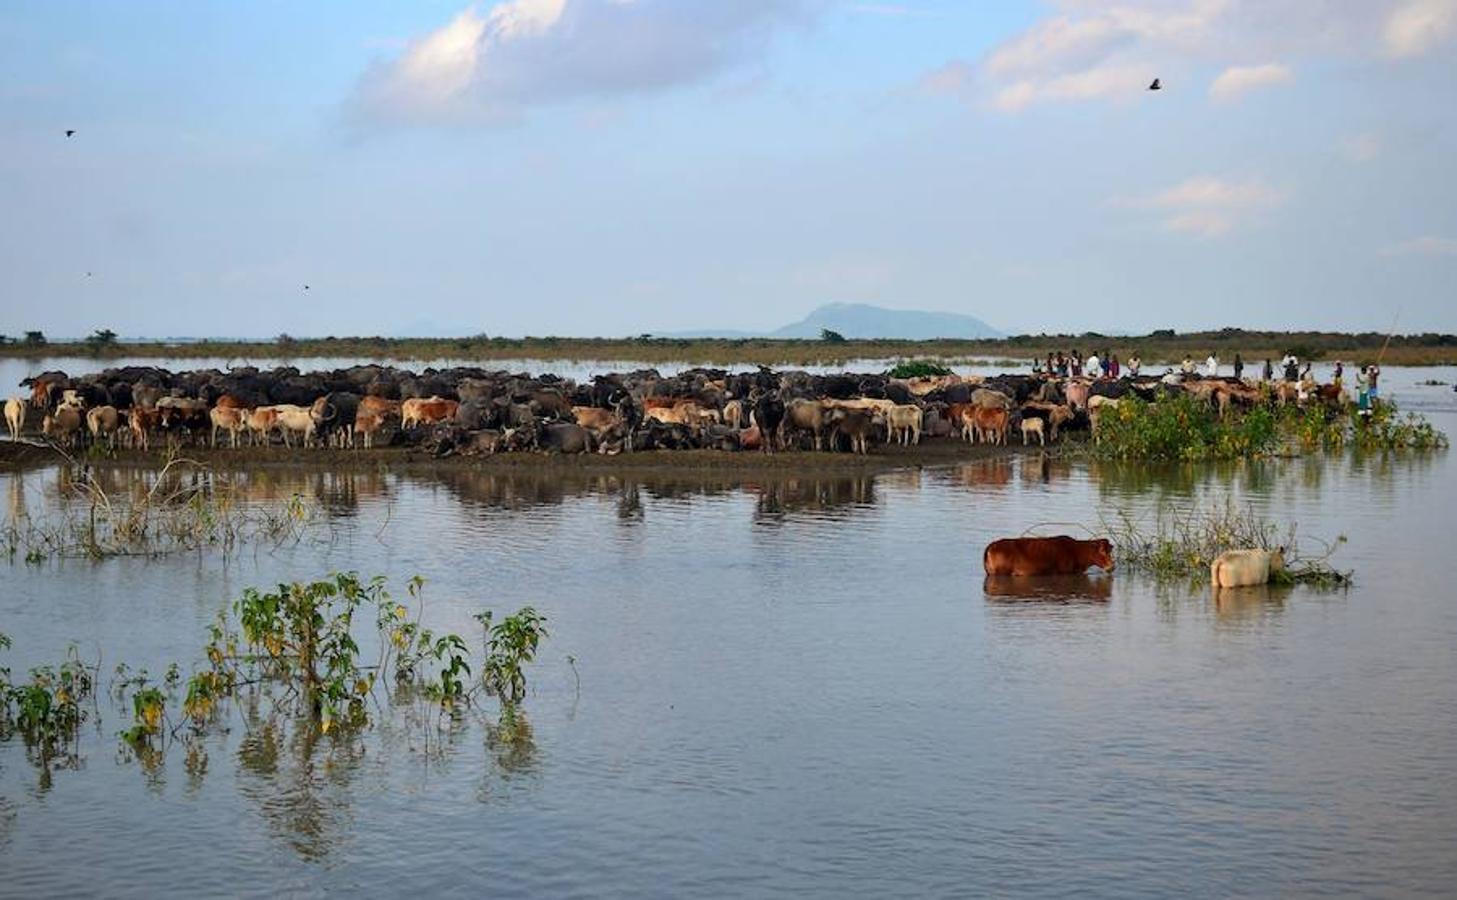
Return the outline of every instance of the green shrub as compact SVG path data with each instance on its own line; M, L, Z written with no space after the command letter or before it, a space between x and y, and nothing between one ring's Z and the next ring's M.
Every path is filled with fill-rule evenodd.
M953 374L950 368L928 361L922 360L902 361L886 373L887 377L898 379L940 377Z

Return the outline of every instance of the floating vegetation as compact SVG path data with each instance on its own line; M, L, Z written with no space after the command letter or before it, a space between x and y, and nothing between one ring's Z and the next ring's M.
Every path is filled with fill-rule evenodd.
M1112 459L1170 460L1230 459L1266 455L1296 455L1317 450L1337 450L1349 447L1362 450L1427 450L1447 447L1447 437L1418 414L1402 414L1393 403L1381 402L1367 416L1354 408L1337 408L1313 402L1305 407L1259 404L1247 410L1221 414L1209 403L1190 395L1177 395L1149 403L1132 396L1099 411L1098 428L1090 449L1097 456Z
M121 556L161 556L179 552L206 549L229 551L244 543L263 542L277 545L300 540L307 531L324 520L315 504L300 494L265 503L249 500L235 481L201 464L175 457L156 472L134 471L132 483L106 486L98 473L88 468L62 470L57 510L39 521L27 516L11 517L0 531L0 548L12 561L18 557L35 564L51 557L100 559Z
M1261 517L1251 506L1237 507L1230 498L1221 503L1179 511L1169 506L1160 510L1151 522L1135 520L1126 510L1120 510L1112 520L1104 518L1100 532L1113 541L1118 567L1141 571L1163 580L1185 579L1207 581L1211 563L1224 551L1249 549L1272 550L1283 549L1286 563L1284 569L1272 578L1278 583L1312 585L1329 588L1348 586L1352 574L1335 569L1329 562L1336 549L1347 540L1340 535L1331 543L1315 540L1320 546L1319 553L1308 553L1302 548L1294 522L1284 527Z

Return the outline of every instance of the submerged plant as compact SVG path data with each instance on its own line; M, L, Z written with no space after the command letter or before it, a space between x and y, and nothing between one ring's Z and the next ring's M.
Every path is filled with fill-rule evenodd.
M19 732L31 756L43 770L48 770L53 761L74 759L79 727L87 716L82 702L91 696L95 681L94 672L80 661L73 646L65 662L57 666L42 666L30 670L28 682L12 684L9 668L0 667L0 739ZM10 639L0 634L0 647L10 647Z
M172 458L154 474L139 474L131 490L109 489L88 469L77 466L61 470L59 508L42 521L27 517L7 522L0 532L0 544L12 558L23 551L26 563L40 562L50 557L80 557L98 559L121 556L158 556L177 552L214 548L228 551L245 542L265 541L277 544L299 540L319 519L316 509L299 494L270 505L246 502L236 482L186 458Z

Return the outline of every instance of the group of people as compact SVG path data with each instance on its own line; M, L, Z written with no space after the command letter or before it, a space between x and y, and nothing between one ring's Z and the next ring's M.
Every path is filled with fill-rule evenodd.
M1061 351L1048 354L1045 365L1033 367L1044 374L1063 378L1074 377L1105 378L1138 377L1141 369L1141 359L1135 354L1122 363L1116 355L1106 350L1101 353L1095 350L1085 358L1076 348L1065 354Z
M1034 363L1034 371L1061 378L1078 377L1117 379L1123 377L1138 378L1142 362L1136 353L1121 363L1117 355L1105 350L1101 354L1095 350L1085 358L1077 349L1066 352L1049 353L1045 363ZM1356 377L1358 411L1368 415L1378 399L1380 368L1376 363L1360 366ZM1284 381L1301 385L1314 382L1310 361L1301 362L1295 354L1289 353L1279 361L1279 369ZM1184 357L1178 369L1183 376L1201 375L1211 378L1220 376L1220 363L1216 353L1211 352L1201 367L1189 354ZM1267 383L1275 381L1277 370L1271 359L1265 358L1260 380ZM1234 379L1244 379L1245 363L1240 353L1236 352L1232 364ZM1343 389L1344 364L1339 360L1333 365L1332 384Z

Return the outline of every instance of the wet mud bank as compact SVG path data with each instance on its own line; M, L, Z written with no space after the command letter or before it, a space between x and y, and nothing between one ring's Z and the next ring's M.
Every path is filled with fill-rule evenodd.
M1041 452L1038 446L970 444L952 440L934 440L911 446L879 445L866 455L795 450L767 453L750 451L690 450L659 450L612 454L511 453L484 456L455 454L436 456L418 447L355 450L270 447L184 447L170 453L161 450L95 449L73 454L43 443L0 441L0 468L25 468L66 463L159 468L173 458L221 469L321 470L387 470L398 471L457 470L533 473L695 472L864 473L911 467L937 466ZM1050 455L1064 452L1061 446L1045 449Z

